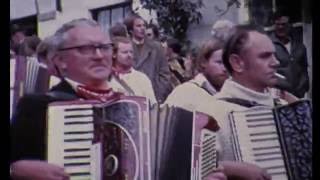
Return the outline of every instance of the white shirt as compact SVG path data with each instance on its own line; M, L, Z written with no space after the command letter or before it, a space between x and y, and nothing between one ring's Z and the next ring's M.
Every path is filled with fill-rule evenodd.
M169 95L164 103L164 104L168 104L170 106L176 106L191 111L197 110L198 111L203 112L202 108L200 107L207 105L209 100L213 98L206 90L201 87L205 85L206 85L207 89L210 89L211 93L215 95L216 91L214 87L212 87L208 81L202 73L199 73L195 78L189 81L177 86Z
M119 75L119 79L125 82L129 88L133 91L134 94L132 94L123 86L122 86L113 76L109 82L110 87L115 91L124 93L126 95L131 95L147 97L152 103L156 103L157 102L155 96L153 88L150 80L144 73L137 71L132 68L130 73L122 74Z

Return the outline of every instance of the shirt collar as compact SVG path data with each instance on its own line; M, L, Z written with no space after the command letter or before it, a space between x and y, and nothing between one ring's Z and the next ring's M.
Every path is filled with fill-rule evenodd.
M136 45L140 45L144 44L144 39L143 39L140 41L134 38L132 38L133 43L138 44Z
M273 97L269 91L262 93L252 90L232 80L232 78L230 78L225 81L223 86L222 87L220 92L216 94L216 96L215 97L219 99L220 98L228 97L231 98L239 98L247 100L256 102L260 104L273 107L274 105Z
M210 94L216 94L217 92L216 88L211 85L211 84L203 74L204 73L200 73L198 74L191 80L192 82L197 84L197 85L202 87L206 89L206 90L210 92Z
M76 90L77 92L77 87L80 85L84 85L68 78L64 78L66 82L67 81L75 92Z

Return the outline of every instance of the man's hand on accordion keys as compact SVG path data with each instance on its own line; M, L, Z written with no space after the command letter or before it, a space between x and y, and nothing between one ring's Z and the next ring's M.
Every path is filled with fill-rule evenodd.
M227 177L223 171L224 169L223 167L219 166L215 171L211 173L206 177L205 176L204 180L227 180Z
M10 177L14 180L24 179L29 180L69 180L69 175L65 173L63 168L57 166L52 164L50 164L44 161L34 160L20 160L11 164L10 171Z
M224 173L227 175L228 179L235 180L271 180L271 176L268 174L266 170L261 168L256 165L244 162L226 161L221 162L221 163L224 167Z

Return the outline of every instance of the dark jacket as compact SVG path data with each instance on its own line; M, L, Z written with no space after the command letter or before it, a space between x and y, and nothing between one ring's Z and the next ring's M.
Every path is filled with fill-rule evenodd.
M47 107L50 102L58 101L63 100L73 100L78 98L75 92L72 88L66 81L63 81L57 85L49 91L51 92L67 93L68 96L61 96L63 95L54 96L47 94L34 94L26 95L19 100L15 113L13 117L12 122L10 129L11 137L11 155L10 162L12 162L23 159L36 160L46 160L47 135L46 124L47 120L46 117Z
M306 49L304 45L294 40L291 41L291 52L288 52L284 45L280 41L273 33L271 38L275 46L276 52L276 58L280 61L280 66L278 72L286 77L288 84L289 82L289 87L285 88L289 92L300 98L302 98L309 89L309 85L308 66ZM284 84L285 82L281 83Z
M165 57L165 55L160 43L151 40L146 39L140 50L134 42L134 51L135 63L134 67L135 69L144 73L148 76L152 83L152 84L158 102L163 102L171 91L173 87L171 87L170 80L170 73L168 63Z

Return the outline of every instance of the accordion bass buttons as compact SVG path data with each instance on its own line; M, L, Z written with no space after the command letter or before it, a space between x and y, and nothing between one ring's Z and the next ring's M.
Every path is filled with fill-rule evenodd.
M113 176L117 171L119 166L119 162L117 157L115 155L111 154L107 156L104 161L105 167L105 172L107 176Z

